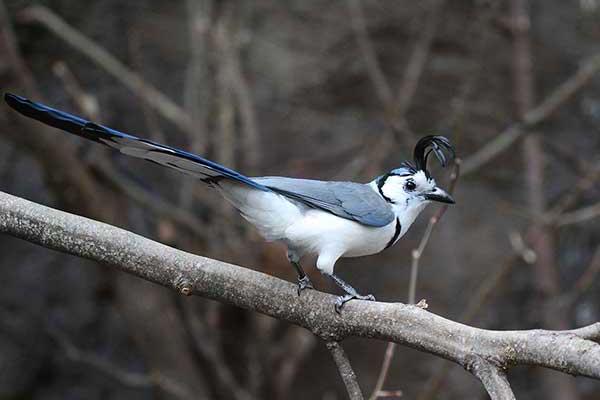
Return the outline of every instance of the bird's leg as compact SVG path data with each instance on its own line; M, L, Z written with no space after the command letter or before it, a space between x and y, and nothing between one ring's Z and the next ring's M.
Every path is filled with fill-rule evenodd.
M311 282L308 276L305 272L298 261L291 261L292 264L296 270L298 277L298 295L300 295L303 290L306 289L313 289L312 283Z
M308 276L303 269L299 262L299 257L295 254L288 251L288 258L290 262L294 267L297 273L298 279L298 287L297 291L299 297L303 290L308 289L313 289L312 284Z
M365 295L361 295L351 286L340 278L334 274L324 273L346 292L346 295L340 296L336 299L335 305L335 309L338 314L340 313L343 306L350 300L355 299L370 301L375 301L375 297L371 294Z

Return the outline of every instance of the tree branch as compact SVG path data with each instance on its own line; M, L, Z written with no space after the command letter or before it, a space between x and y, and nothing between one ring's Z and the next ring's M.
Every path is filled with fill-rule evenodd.
M139 75L132 71L106 50L69 25L49 9L43 6L35 5L21 11L20 17L23 22L34 23L39 23L53 33L101 67L160 114L184 132L195 132L195 128L189 115L178 105L155 87L148 83Z
M181 383L173 380L157 371L153 371L148 374L137 373L128 371L109 361L92 353L86 352L78 348L65 334L54 328L48 328L48 334L55 339L64 350L67 358L74 362L88 366L124 385L134 388L157 388L176 399L181 400L191 400L196 398L196 395L187 387Z
M357 301L347 304L342 315L337 315L333 309L335 296L313 290L298 297L295 285L256 271L177 250L116 227L53 209L7 194L0 192L0 231L52 249L98 261L147 280L174 289L185 295L193 294L252 310L304 327L327 341L338 341L351 336L391 341L442 357L466 367L476 356L504 369L514 365L538 365L571 374L600 379L600 345L592 341L600 339L600 322L579 329L568 331L527 330L523 331L498 331L479 329L448 320L412 305Z
M374 46L368 33L367 26L362 5L361 0L352 0L347 3L350 14L351 25L365 63L368 76L372 83L377 96L383 107L388 107L393 101L394 97L392 91L379 63Z
M360 388L358 384L356 375L345 352L339 343L334 341L326 342L326 346L330 351L346 387L350 400L363 400L364 398Z
M494 138L464 160L462 171L463 176L471 174L506 150L533 127L544 121L569 100L593 78L600 70L600 54L597 54L584 61L574 75L569 78L559 86L538 105L525 113L522 123L516 123L508 127Z
M466 368L481 381L492 400L514 400L515 398L514 394L507 379L505 372L500 368L487 361L483 360L479 358L475 358L468 364Z
M577 210L566 213L561 217L557 221L558 226L562 226L567 225L580 223L589 220L600 217L600 202L589 206L584 207Z

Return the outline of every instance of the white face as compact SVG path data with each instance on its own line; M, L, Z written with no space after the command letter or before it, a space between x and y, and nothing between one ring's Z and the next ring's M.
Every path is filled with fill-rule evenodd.
M419 171L413 175L404 176L394 175L388 177L381 189L384 195L390 199L396 207L404 209L416 207L427 204L431 201L425 198L425 194L433 192L436 188L436 184L433 178L428 179L423 171Z
M402 228L402 235L407 231L416 218L425 207L433 201L437 201L445 203L454 203L454 200L443 190L437 187L434 178L427 178L426 174L421 170L411 175L402 176L398 175L391 175L387 177L380 189L381 193L387 198L396 216L400 221Z

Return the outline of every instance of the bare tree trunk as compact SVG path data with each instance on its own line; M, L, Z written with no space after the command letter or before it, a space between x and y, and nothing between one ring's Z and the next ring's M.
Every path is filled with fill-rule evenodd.
M542 308L541 316L544 327L550 329L561 329L569 324L564 308L551 305L550 300L560 294L558 267L556 263L555 241L552 229L543 223L540 218L535 218L530 231L530 238L535 238L532 246L537 255L537 261L533 264L532 279L536 295L535 304ZM514 36L513 71L514 96L519 119L523 120L528 111L535 107L535 87L530 35L530 20L528 10L528 0L511 0L511 17ZM522 145L524 161L528 208L534 217L542 217L547 207L544 187L545 179L544 175L545 157L541 134L534 132L525 138ZM573 379L565 375L559 376L548 371L540 371L542 387L546 389L545 399L577 399L578 395Z

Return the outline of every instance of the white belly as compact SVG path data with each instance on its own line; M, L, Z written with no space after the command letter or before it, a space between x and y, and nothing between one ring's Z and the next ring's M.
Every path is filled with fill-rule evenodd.
M285 232L285 240L299 252L303 254L312 253L336 253L341 257L356 257L374 254L382 251L394 236L395 230L395 221L383 227L369 227L356 222L342 218L321 210L311 209L305 212L301 218L287 228Z
M358 257L377 253L383 250L394 236L396 225L395 221L383 227L369 227L356 222L342 218L321 210L306 207L299 203L294 202L276 193L259 191L243 185L226 183L221 185L220 191L242 214L242 216L254 225L265 239L272 241L277 240L285 242L289 247L300 255L315 253L320 254L324 253L335 254L339 257Z

